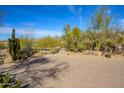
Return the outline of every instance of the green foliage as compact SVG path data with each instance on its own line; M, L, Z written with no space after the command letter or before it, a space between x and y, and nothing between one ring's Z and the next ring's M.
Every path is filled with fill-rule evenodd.
M0 48L3 49L4 49L4 41L0 41Z
M27 34L25 38L21 38L20 40L21 48L20 55L20 59L27 59L27 58L32 56L34 54L33 47L33 38L30 38L29 34L28 36Z
M59 47L55 47L51 49L51 53L54 54L58 53L60 51L61 47L57 46Z
M110 51L114 51L115 48L117 44L121 44L124 43L124 32L122 35L122 32L118 32L114 30L114 25L112 24L113 20L113 16L112 15L108 13L108 8L106 7L102 7L98 8L95 14L96 15L93 15L91 22L91 24L87 30L83 32L81 32L78 28L74 28L72 31L68 30L68 31L66 30L65 38L66 42L66 49L72 51L76 52L81 51L85 49L90 49L94 50L97 49L101 50L105 50L106 46ZM70 30L70 25L69 28ZM118 30L120 31L119 28ZM66 27L68 27L67 25Z
M109 47L111 48L115 46L115 43L113 41L109 40L107 40L107 42L106 40L104 44Z
M14 28L12 32L12 36L9 40L8 38L8 43L10 55L11 55L13 60L15 60L19 59L20 45L20 40L19 39L15 37L15 30Z
M93 42L90 40L88 39L84 41L83 44L85 45L85 49L91 49L92 47Z
M114 52L115 48L115 42L113 40L107 39L109 40L106 40L102 43L100 47L100 51L105 51Z
M79 30L76 26L73 30L74 31L69 31L67 32L65 37L66 43L66 48L69 50L76 52L81 51L83 49L82 38L81 40L82 35L80 29Z
M81 32L78 28L74 28L72 31L68 31L65 36L66 45L66 49L71 51L78 52L82 51L83 50L91 50L100 49L98 50L103 51L107 50L111 52L114 52L116 47L117 47L118 44L122 45L124 42L124 36L123 32L121 35L120 32L116 33L118 32L111 31L108 33L102 31L102 32L91 31L90 29L86 30L86 32Z
M28 37L22 38L24 37L20 38L20 43L21 49L26 48L27 48L31 49L33 46L33 39Z
M0 88L19 88L21 86L21 82L17 80L16 80L13 78L9 76L11 75L7 74L2 74L4 75L0 75Z
M108 13L108 8L106 7L100 7L96 12L95 16L94 14L91 21L92 28L95 30L97 30L101 32L105 31L106 33L107 35L110 30L110 25L112 21L113 20L111 15L109 14Z
M4 61L1 57L0 60L0 65L4 64Z
M55 38L48 36L49 37L42 38L38 40L35 41L34 49L35 48L51 48L49 49L56 47L57 46L64 47L64 42L59 38Z
M124 36L123 35L119 35L116 40L116 41L118 44L123 43L124 43Z

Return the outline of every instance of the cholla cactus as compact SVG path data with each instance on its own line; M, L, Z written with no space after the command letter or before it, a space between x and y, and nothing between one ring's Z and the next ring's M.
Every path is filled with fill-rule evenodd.
M8 44L9 48L9 49L10 55L11 55L13 60L17 60L19 57L20 47L20 43L19 39L15 37L15 29L13 29L12 34L11 40L10 38L8 41L9 46Z

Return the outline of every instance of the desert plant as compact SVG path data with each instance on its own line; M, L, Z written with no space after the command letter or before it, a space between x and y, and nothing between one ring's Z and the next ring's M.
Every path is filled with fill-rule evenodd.
M110 29L110 25L113 19L111 15L106 12L108 12L108 8L106 7L102 7L98 8L98 9L95 14L96 15L93 15L91 22L92 28L95 30L97 30L101 32L104 31L105 31L107 35L108 33L108 32Z
M20 55L20 59L27 59L27 58L32 56L33 54L33 50L32 46L33 42L32 39L31 39L27 37L25 38L21 38L21 46Z
M4 64L4 61L1 57L0 60L0 65Z
M0 48L3 49L4 49L4 41L1 41L0 44Z
M116 38L116 42L119 44L124 43L124 36L119 34L120 35Z
M99 50L102 51L114 52L115 50L115 42L112 40L105 40L101 45Z
M71 31L70 30L70 25L68 24L64 27L65 35L66 37L67 32Z
M57 46L58 47L55 47L51 49L51 53L54 54L58 53L60 51L61 47Z
M13 60L17 60L19 57L20 47L20 43L19 39L15 37L15 30L14 28L12 32L12 36L9 40L8 38L8 43L10 55L11 55Z
M72 51L77 52L82 50L83 48L82 38L82 34L79 28L75 27L72 31L68 31L65 36L66 44L66 49Z
M20 51L20 59L24 59L25 60L32 56L36 51L33 49L34 43L34 39L33 34L35 34L31 31L28 31L24 34L26 35L21 38L20 39L21 50ZM35 40L35 42L36 42L36 41ZM38 42L37 41L37 43L38 43Z
M57 38L49 36L48 37L42 38L34 42L36 46L34 47L37 48L41 48L39 49L45 48L49 48L49 49L53 48L57 46L63 47L64 45L63 46L64 42L60 39L62 38Z
M3 74L1 75L0 76L0 88L17 88L21 87L21 82L17 80L16 81L14 77L10 77L10 75L8 74Z

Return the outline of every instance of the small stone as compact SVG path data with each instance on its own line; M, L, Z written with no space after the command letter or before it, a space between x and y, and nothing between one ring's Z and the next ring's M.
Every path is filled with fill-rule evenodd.
M111 58L111 55L112 54L108 53L104 55L106 56L104 57Z

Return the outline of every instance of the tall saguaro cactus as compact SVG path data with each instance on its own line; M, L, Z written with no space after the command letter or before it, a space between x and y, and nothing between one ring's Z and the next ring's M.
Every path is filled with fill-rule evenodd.
M20 47L20 43L19 39L15 37L15 30L14 28L12 32L12 36L9 40L8 38L8 45L9 43L8 47L9 45L9 49L10 55L11 55L13 60L17 60L19 57Z

